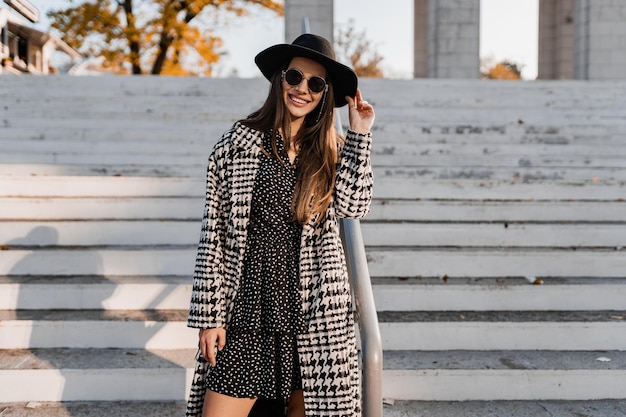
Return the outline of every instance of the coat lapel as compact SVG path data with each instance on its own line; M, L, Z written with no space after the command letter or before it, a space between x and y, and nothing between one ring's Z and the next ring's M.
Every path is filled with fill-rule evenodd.
M229 179L231 183L231 198L232 210L231 215L233 238L233 245L237 250L241 261L238 265L242 265L245 252L248 226L250 216L252 197L256 175L260 164L259 157L261 143L263 133L250 129L238 123L234 133L229 166Z

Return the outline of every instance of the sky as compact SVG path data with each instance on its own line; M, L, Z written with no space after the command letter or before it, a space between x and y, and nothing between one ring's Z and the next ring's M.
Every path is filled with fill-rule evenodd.
M351 21L358 32L364 32L377 52L384 57L381 65L387 78L411 78L413 70L413 0L334 0L334 12L335 28L344 27ZM535 79L537 74L537 46L538 0L481 0L480 58L492 58L496 62L509 59L521 66L523 79ZM225 26L218 26L214 33L223 38L226 54L220 61L216 70L216 76L227 76L235 74L241 77L255 77L261 76L253 61L255 54L269 46L284 42L284 20L268 11L257 11L250 16L239 18ZM37 26L45 31L50 24L45 15L48 10L69 6L69 0L29 0L39 10L43 20Z

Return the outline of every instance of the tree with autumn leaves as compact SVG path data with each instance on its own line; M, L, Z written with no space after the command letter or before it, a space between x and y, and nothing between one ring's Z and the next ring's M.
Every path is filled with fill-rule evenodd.
M355 24L354 20L350 20L345 28L340 28L337 33L335 41L337 54L339 59L353 68L359 77L364 77L379 78L383 77L383 72L381 67L381 63L384 59L375 49L372 43L367 37L366 31L359 31L355 28Z
M522 77L522 66L510 60L505 60L497 63L492 56L481 59L481 77L485 79L506 80L520 80Z
M249 7L253 5L267 9L279 15L283 15L283 3L272 0L87 0L68 8L50 12L51 26L60 32L64 41L85 56L103 57L103 66L115 73L178 75L211 75L214 64L219 60L219 49L222 45L222 40L204 28L203 22L211 13L228 12L240 16L249 13Z

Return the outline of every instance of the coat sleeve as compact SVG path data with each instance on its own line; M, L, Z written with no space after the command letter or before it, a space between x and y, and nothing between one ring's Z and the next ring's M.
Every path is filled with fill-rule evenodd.
M187 326L197 328L206 328L223 327L225 323L225 310L223 278L223 257L227 225L223 192L224 184L219 175L224 172L220 167L221 158L220 153L216 147L209 158L207 173L206 192L206 197L201 226L201 230L193 277L193 285Z
M370 158L372 139L371 133L363 134L348 130L343 148L341 150L339 164L337 168L334 196L334 207L336 216L343 218L361 218L369 212L372 197L373 177Z

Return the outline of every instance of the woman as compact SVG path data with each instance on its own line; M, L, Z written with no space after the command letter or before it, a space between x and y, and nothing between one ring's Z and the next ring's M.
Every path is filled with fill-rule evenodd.
M195 272L188 325L199 329L199 355L187 412L188 416L247 416L258 399L283 400L289 416L356 416L360 414L360 380L349 286L337 222L338 217L362 218L369 210L372 188L370 153L374 109L361 98L356 75L351 69L337 62L329 42L317 35L303 34L291 44L274 45L258 54L254 61L271 84L269 94L263 106L227 131L213 149L209 159L205 207ZM349 105L350 128L344 140L337 135L333 126L334 107Z

